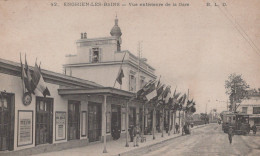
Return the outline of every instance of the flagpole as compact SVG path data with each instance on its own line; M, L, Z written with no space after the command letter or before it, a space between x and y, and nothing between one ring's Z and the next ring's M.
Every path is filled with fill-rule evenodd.
M126 54L126 50L122 60L120 67L119 71L120 70L122 69L122 65ZM113 86L114 89L116 82L116 78ZM121 88L120 87L120 89L121 89Z

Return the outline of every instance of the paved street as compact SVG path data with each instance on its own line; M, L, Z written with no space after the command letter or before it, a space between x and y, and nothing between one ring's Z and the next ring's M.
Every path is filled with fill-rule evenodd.
M233 138L233 143L229 144L228 138L227 134L223 133L221 129L221 125L212 124L204 127L193 130L191 135L176 138L168 142L166 142L160 147L154 147L149 150L153 151L143 155L147 156L168 155L183 155L187 156L194 155L235 155L260 155L260 137L259 133L255 136L249 134L248 136L236 135Z

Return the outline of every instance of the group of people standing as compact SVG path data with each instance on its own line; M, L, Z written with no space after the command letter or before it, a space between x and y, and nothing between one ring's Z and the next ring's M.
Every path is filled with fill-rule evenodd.
M129 130L130 138L131 138L131 142L135 143L134 144L134 147L138 147L140 145L138 144L141 133L139 132L141 132L140 127L138 124L135 126L131 126Z

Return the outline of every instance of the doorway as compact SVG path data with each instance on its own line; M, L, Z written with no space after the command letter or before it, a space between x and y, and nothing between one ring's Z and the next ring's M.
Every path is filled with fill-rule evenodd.
M114 139L118 139L120 138L121 128L121 107L118 105L111 105L111 129L112 133L111 134L113 138Z
M101 132L102 128L101 124L102 120L102 113L101 106L103 106L99 103L89 102L88 107L88 124L89 122L88 128L88 132L89 142L99 141L101 137Z
M67 133L68 137L68 140L73 140L80 139L80 101L75 101L69 100L68 105L68 135Z
M47 144L47 143L51 144L53 139L53 99L51 98L36 97L36 136L36 140L35 144L38 145L43 144Z
M0 99L0 139L0 151L11 150L13 150L14 140L14 95L1 92Z

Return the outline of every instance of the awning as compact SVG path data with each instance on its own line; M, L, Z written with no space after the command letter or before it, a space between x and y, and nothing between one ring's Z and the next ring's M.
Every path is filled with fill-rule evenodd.
M122 90L110 87L102 87L100 88L74 88L58 89L58 94L61 95L103 95L120 96L126 98L130 98L136 95L134 93Z

